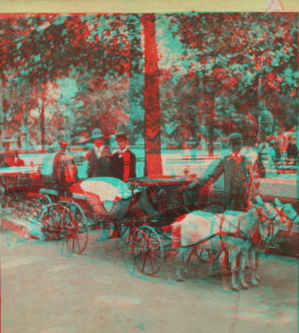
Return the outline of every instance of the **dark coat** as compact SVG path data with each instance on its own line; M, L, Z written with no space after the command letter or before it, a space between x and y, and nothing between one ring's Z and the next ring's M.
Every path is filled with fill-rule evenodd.
M67 189L73 184L78 181L78 173L76 165L74 161L74 157L66 154L64 153L59 153L54 156L54 162L53 167L52 178L56 184L59 190L62 189Z
M121 180L124 180L124 161L122 157L119 153L115 153L111 158L111 170L112 176Z
M87 173L89 178L92 177L114 177L123 180L123 160L121 156L116 153L113 155L109 155L105 154L99 158L97 156L93 148L89 153L88 162L88 171Z
M208 183L212 178L214 183L219 179L222 174L224 174L224 208L230 210L241 211L245 209L247 205L249 176L246 164L250 163L243 155L239 161L235 161L230 155L223 158L218 164L214 170L210 172L199 181L200 186L203 186Z
M129 179L135 179L136 177L136 159L135 154L131 152L129 148L128 148L124 151L126 152L119 152L119 153L122 157L124 161L124 179L122 180L126 181ZM127 175L127 168L129 168L128 173Z
M293 144L293 142L290 142L289 147L288 145L287 152L288 158L296 158L298 154L298 150L296 144Z

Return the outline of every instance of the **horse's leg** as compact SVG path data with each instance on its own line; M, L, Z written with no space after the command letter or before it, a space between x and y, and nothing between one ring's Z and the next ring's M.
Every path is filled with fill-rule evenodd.
M244 289L248 289L248 285L245 281L244 273L245 269L245 254L246 253L242 252L240 254L240 278L241 288Z
M229 253L227 251L223 251L221 255L220 253L219 259L220 261L220 258L223 254L223 259L221 263L222 269L222 274L223 286L225 290L230 290L230 289L227 285L227 283L226 276L229 275L228 269Z
M257 272L259 265L259 259L261 252L257 250L254 252L256 252L255 263L256 270L255 275L257 281L260 281L260 277L258 273Z
M256 276L257 276L256 269L257 271L256 262L256 251L255 249L251 249L250 254L250 262L252 274L251 280L251 284L253 287L257 287L258 286L258 282Z
M230 251L229 254L229 256L231 267L232 278L231 279L232 289L236 291L239 291L239 287L237 281L237 252L235 251Z
M176 272L176 278L178 282L183 282L184 280L181 275L181 262L184 256L184 250L179 250L179 253L175 256Z

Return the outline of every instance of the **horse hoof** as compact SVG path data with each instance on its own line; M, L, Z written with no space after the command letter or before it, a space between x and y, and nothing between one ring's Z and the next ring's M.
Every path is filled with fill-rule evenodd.
M232 287L232 290L237 291L239 291L239 287L235 285Z
M180 276L176 276L177 283L178 282L184 282L184 279Z
M249 287L247 283L242 283L241 286L241 288L247 290Z

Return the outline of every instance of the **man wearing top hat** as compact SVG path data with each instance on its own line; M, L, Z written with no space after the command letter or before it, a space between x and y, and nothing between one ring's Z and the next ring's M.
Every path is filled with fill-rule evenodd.
M69 144L67 140L59 140L58 142L62 151L54 156L54 163L53 167L52 178L56 185L58 190L59 196L63 196L67 197L71 195L69 191L69 187L73 184L78 181L78 173L76 165L74 161L74 157L68 154L67 154L66 150L68 145Z
M207 175L186 187L189 188L193 188L197 186L200 188L207 184L212 179L214 183L219 179L222 174L224 174L224 210L244 211L247 207L249 177L247 167L248 160L240 153L242 146L242 135L238 133L234 133L229 136L232 151L230 155L222 158L214 170L208 171Z
M124 131L120 131L116 133L116 139L119 148L118 153L123 159L124 167L123 175L123 179L122 180L126 182L130 179L135 179L136 177L136 159L135 155L129 148L129 143L127 135Z

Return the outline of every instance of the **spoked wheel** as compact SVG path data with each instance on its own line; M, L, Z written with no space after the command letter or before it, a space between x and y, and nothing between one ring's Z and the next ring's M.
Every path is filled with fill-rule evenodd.
M197 255L198 259L203 263L207 263L211 262L214 258L214 255L212 251L208 250L200 250L202 251L198 254Z
M45 207L42 218L42 221L44 225L44 229L48 234L49 239L55 240L60 253L60 254L69 256L75 251L76 241L76 233L77 235L76 223L72 213L68 208L62 205L56 204L52 204Z
M218 259L219 255L213 253L215 252L208 250L202 250L198 253L195 249L194 251L190 251L190 252L187 256L186 261L184 257L182 258L179 264L179 270L180 274L183 279L187 279L191 277L194 277L196 272L199 268L202 275L203 272L205 274L203 275L210 274L212 265L213 264L215 259ZM204 265L202 264L207 264L209 265Z
M33 222L34 220L37 221L41 207L40 203L38 202L36 198L31 198L30 200L26 199L21 202L19 201L16 211L18 217L27 221Z
M139 271L143 274L148 275L153 275L158 272L161 267L163 260L163 248L162 244L158 235L153 228L147 226L143 226L137 229L132 233L131 248L132 253L133 257L134 265L133 272L136 266Z
M191 278L195 276L195 270L201 266L202 266L202 263L201 256L203 252L202 250L199 254L195 251L197 250L194 250L190 251L186 258L186 260L183 256L178 264L180 266L178 267L180 275L180 277L184 280Z
M123 218L120 224L118 224L119 239L118 237L116 245L117 249L122 249L123 245L123 239L125 235L128 235L128 231L135 229L137 222L138 221L136 215L132 213L129 213Z
M82 209L78 204L70 202L66 202L62 201L60 203L69 209L73 216L75 221L76 235L76 253L80 254L84 252L87 247L88 243L88 229L86 217L83 210Z
M123 262L126 268L129 273L132 273L131 265L134 258L131 250L132 234L133 234L135 230L133 229L128 229L124 234L121 239L122 256ZM133 274L134 272L134 267L133 269Z
M43 194L43 196L38 198L38 200L39 204L44 205L51 204L52 202L51 198L47 195L45 194Z

